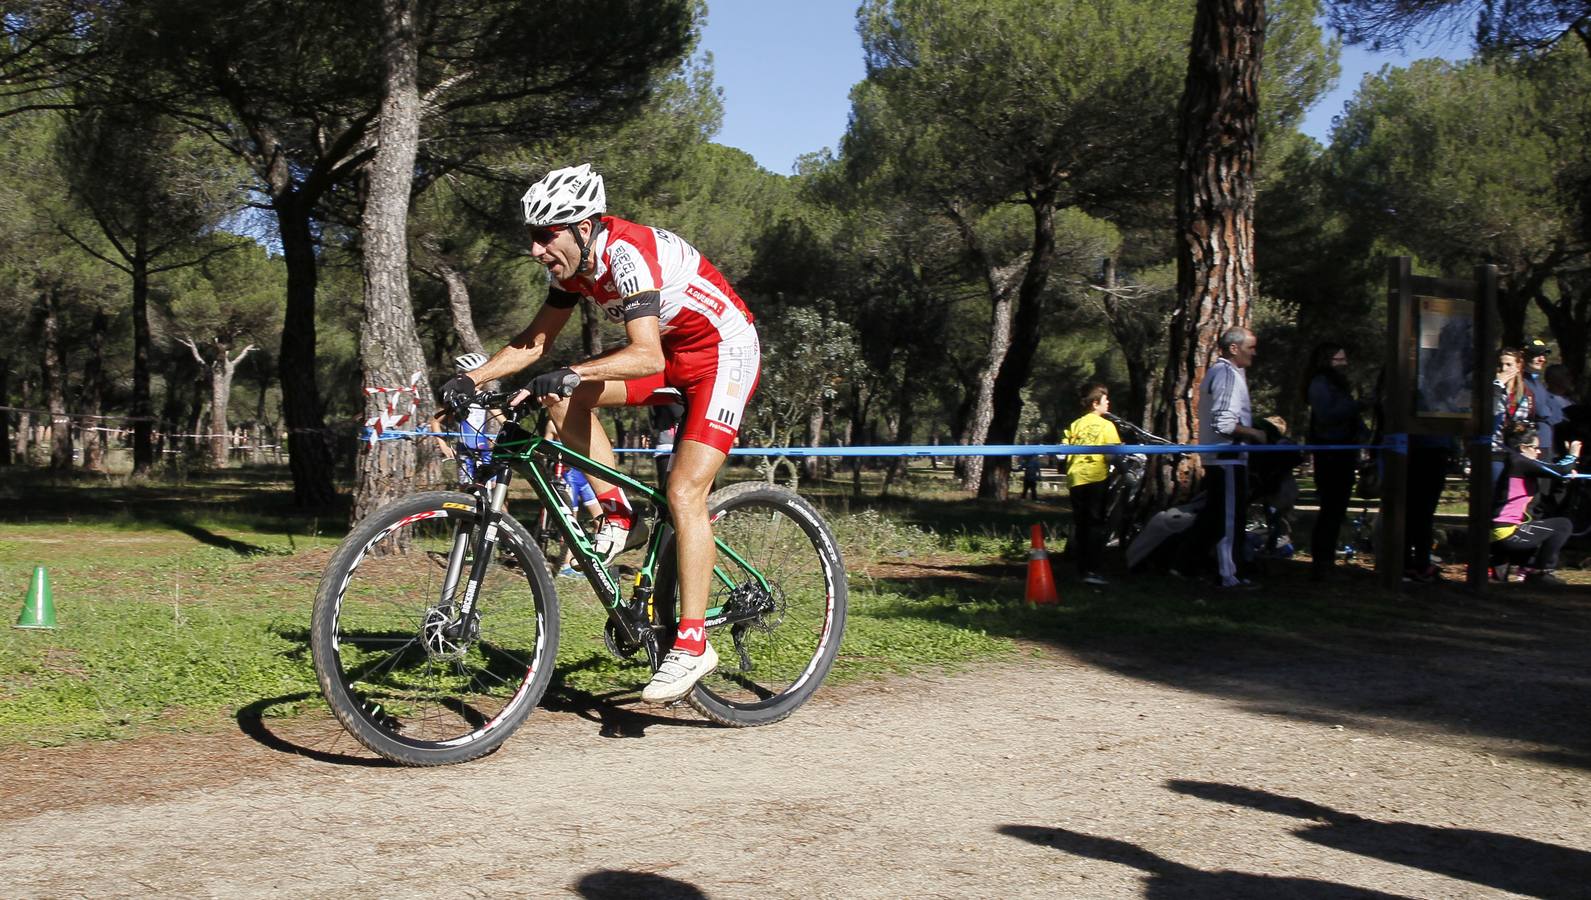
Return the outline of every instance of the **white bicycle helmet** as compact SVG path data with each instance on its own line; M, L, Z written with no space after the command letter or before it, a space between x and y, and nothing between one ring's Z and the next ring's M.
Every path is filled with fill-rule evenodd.
M602 177L591 170L589 163L552 171L530 187L521 198L525 224L531 226L547 226L573 223L602 214L606 209L605 189Z
M469 353L459 356L455 360L455 364L457 372L464 373L474 370L485 364L488 360L487 354L475 352L477 353Z

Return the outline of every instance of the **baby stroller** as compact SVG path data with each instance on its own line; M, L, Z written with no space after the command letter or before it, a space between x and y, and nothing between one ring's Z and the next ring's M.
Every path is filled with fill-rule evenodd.
M1150 516L1145 504L1143 489L1149 458L1145 453L1130 453L1110 457L1110 470L1107 480L1106 506L1109 535L1108 546L1127 546L1143 530ZM1171 445L1171 441L1156 435L1122 418L1107 413L1103 416L1115 425L1125 439L1140 445ZM1173 461L1181 458L1184 454L1173 454Z
M1264 557L1287 558L1292 555L1291 516L1299 494L1295 471L1303 461L1303 453L1299 451L1264 451L1249 454L1249 508L1259 514L1257 519L1250 521L1247 530L1256 555ZM1297 446L1271 419L1261 419L1254 426L1265 432L1270 446Z

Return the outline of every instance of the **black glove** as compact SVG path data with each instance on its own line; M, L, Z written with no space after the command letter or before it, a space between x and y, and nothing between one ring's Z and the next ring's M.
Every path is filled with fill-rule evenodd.
M441 402L444 408L456 412L466 408L477 392L475 382L466 375L459 374L445 382L441 387L439 391Z
M581 382L581 377L570 368L565 367L536 376L531 382L529 388L531 396L538 399L546 395L555 395L565 398L571 396L574 390Z

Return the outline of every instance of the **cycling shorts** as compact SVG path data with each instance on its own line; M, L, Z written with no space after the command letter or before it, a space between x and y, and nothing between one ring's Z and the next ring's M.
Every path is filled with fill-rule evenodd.
M585 475L578 470L570 468L563 473L563 479L570 492L574 507L596 501L596 495Z
M626 406L659 405L685 400L686 412L678 433L678 440L691 440L706 444L727 454L734 444L743 420L745 407L756 387L760 376L760 345L755 331L749 329L741 335L710 347L667 355L664 372L650 376L626 381Z

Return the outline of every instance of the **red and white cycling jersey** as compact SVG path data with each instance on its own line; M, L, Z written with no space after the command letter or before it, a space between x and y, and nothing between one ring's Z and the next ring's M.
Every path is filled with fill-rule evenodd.
M594 285L579 278L557 284L558 289L592 298L614 322L652 313L635 305L639 295L659 292L658 317L666 370L653 376L626 381L626 402L631 405L665 404L683 394L688 408L678 439L699 441L726 452L732 447L743 418L745 405L756 388L760 373L760 346L751 313L717 269L692 246L669 231L603 216L603 228L592 247Z
M607 216L592 248L594 288L577 278L558 284L560 289L593 298L613 322L623 321L625 300L654 289L660 293L659 325L665 354L707 349L723 342L735 341L754 329L751 312L715 267L691 245L671 232Z

